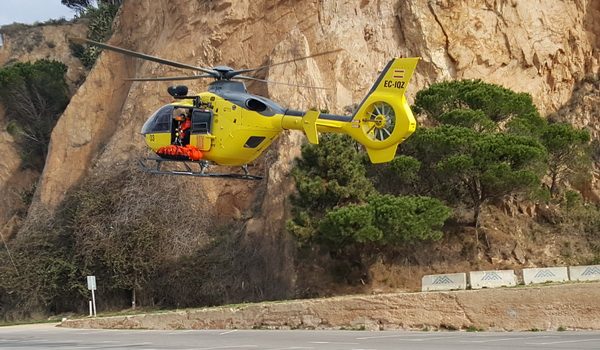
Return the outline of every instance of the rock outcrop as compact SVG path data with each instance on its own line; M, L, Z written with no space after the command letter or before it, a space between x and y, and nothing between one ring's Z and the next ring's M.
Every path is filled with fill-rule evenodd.
M555 111L569 99L574 85L588 74L598 74L600 59L598 40L600 31L592 19L600 17L600 7L596 1L559 2L555 1L467 1L459 2L441 0L437 1L409 1L409 6L400 6L399 15L406 41L412 54L423 55L425 61L421 66L430 81L445 79L480 79L505 86L516 91L530 93L539 109L544 113Z

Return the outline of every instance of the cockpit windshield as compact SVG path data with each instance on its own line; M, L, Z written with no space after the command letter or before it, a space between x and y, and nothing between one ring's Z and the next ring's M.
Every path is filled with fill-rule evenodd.
M164 132L170 132L171 123L172 117L172 113L175 106L170 105L166 105L157 110L144 124L140 133L144 134Z

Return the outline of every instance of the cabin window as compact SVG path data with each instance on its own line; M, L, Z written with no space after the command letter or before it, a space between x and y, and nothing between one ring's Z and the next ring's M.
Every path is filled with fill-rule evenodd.
M203 111L205 110L194 110L192 114L192 133L210 133L210 128L212 117L212 112L209 110Z
M171 121L172 117L172 113L174 106L168 105L164 106L155 112L145 123L142 128L141 134L144 134L160 132L170 132Z
M250 137L249 137L244 146L246 148L255 148L259 146L265 138L266 137L258 136L252 136Z

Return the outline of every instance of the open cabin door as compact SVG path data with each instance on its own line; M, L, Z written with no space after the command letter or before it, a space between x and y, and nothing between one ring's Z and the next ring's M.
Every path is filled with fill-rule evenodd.
M190 143L195 146L202 151L206 151L210 150L212 142L214 138L210 133L212 129L213 114L212 110L206 109L200 109L194 108L192 112L192 125L191 138Z

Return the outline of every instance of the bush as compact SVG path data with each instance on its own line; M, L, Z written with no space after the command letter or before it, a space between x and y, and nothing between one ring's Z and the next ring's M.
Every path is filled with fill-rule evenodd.
M95 8L90 6L86 7L81 16L89 19L88 30L88 39L101 42L108 40L112 34L112 24L118 10L120 4L101 3L99 7ZM88 69L92 67L100 54L102 50L95 46L75 44L71 44L70 46L73 56L79 58L83 65Z
M541 133L540 140L546 148L548 152L547 165L548 163L548 174L551 180L549 188L551 196L555 196L562 181L570 177L574 180L577 176L584 177L590 172L592 156L588 145L590 141L590 136L588 130L580 130L567 123L552 123L547 125Z
M201 215L193 215L199 208L195 205L182 200L185 196L185 179L171 179L164 181L165 177L148 175L133 167L128 167L116 172L92 178L72 195L73 217L72 227L75 243L75 250L82 270L99 276L104 282L105 290L117 296L122 290L133 294L147 289L149 281L163 264L172 259L191 254L200 244L207 220Z
M373 164L368 166L368 176L373 182L378 192L387 194L402 195L417 193L417 187L420 181L419 177L419 173L421 166L421 162L417 159L413 157L405 155L398 155L389 164Z
M489 121L496 123L512 119L528 118L531 116L538 117L539 123L543 123L530 95L525 93L517 93L497 85L485 83L480 80L461 80L459 81L451 81L433 84L428 88L418 92L415 101L415 111L423 113L436 120L458 126L467 126L467 124L490 126Z
M131 166L109 173L100 173L90 177L78 188L72 191L53 218L32 217L9 246L16 268L4 251L0 253L0 293L2 300L2 312L7 315L17 312L17 316L26 317L35 312L44 314L86 310L87 304L87 294L84 283L86 275L97 275L98 293L103 295L105 307L115 306L120 308L130 305L130 297L137 293L138 304L151 304L153 299L149 282L168 262L192 255L202 246L207 223L203 215L193 215L201 210L196 203L188 203L181 200L190 189L183 180L148 175Z
M352 244L371 243L382 246L396 246L408 242L414 242L426 240L438 240L442 238L441 228L450 215L452 211L440 201L436 199L426 197L410 196L375 195L369 198L368 203L361 205L350 205L329 211L321 222L318 230L320 240L336 247Z
M416 158L420 163L418 193L431 195L455 203L467 204L473 207L474 222L477 223L481 206L487 201L508 195L532 190L539 185L542 172L539 168L546 156L544 147L533 138L500 133L480 133L469 128L443 125L438 127L420 129L404 144L402 149L404 154Z
M37 169L41 171L44 165L51 133L53 128L69 101L68 88L65 80L66 66L60 62L47 60L40 60L33 63L16 63L0 69L0 100L6 109L6 114L9 121L7 129L16 139L21 148L21 155L24 161L23 166Z
M350 138L344 135L329 134L321 136L319 146L307 145L302 146L302 158L298 159L292 175L296 181L297 193L292 196L294 217L288 224L288 229L303 241L311 240L320 219L331 208L364 201L374 190L372 183L366 177L366 172L363 155L359 153L356 143Z
M75 311L81 310L80 305L74 304L73 300L82 299L85 294L83 279L79 277L79 270L73 258L74 252L72 236L68 228L70 219L67 211L63 211L57 220L51 219L43 215L37 217L22 228L21 232L9 245L6 251L0 251L0 317L7 321L12 321L36 316L42 314Z
M441 227L451 211L438 200L426 197L381 195L374 188L371 179L367 177L364 155L360 153L355 143L347 136L331 134L322 136L319 145L304 145L302 149L303 158L298 160L293 172L298 192L293 197L294 217L288 224L288 228L302 243L317 242L334 249L355 245L399 245L409 242L441 238ZM387 170L396 176L381 180L388 183L392 180L402 180L402 185L410 187L416 180L416 175L420 168L420 162L414 158L401 156L395 159Z

